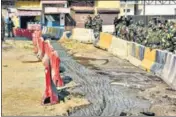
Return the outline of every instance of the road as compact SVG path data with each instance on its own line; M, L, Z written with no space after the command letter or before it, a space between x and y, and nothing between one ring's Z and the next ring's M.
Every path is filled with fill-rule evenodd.
M106 81L107 77L110 84L105 83L105 88L109 87L113 89L117 94L107 95L106 91L102 94L106 96L103 112L100 113L106 115L108 111L106 107L112 102L106 102L112 95L112 100L119 97L129 100L135 98L137 103L140 99L142 103L143 102L147 102L147 105L143 104L136 104L140 106L136 109L149 108L148 112L152 112L159 116L176 116L176 91L169 90L169 86L165 83L159 78L136 67L129 63L128 61L119 59L119 58L112 55L105 51L96 48L91 45L83 44L69 40L61 42L60 43L67 51L76 61L95 73L95 74L105 78L101 78ZM34 116L41 115L45 116L49 115L53 116L60 115L68 115L68 109L70 112L76 108L81 108L86 105L89 105L89 100L85 97L70 95L66 98L65 102L61 101L62 103L51 106L45 106L41 105L42 96L44 92L45 86L45 79L44 68L41 62L40 63L33 53L33 47L31 41L9 40L2 44L2 110L2 114L5 116L18 115L23 116L30 115L28 116L36 115ZM115 110L116 107L111 108L114 112L119 110ZM88 80L90 76L83 75ZM98 102L94 104L98 107ZM117 93L121 94L123 93L123 97ZM98 88L99 84L94 88ZM122 98L122 102L126 103ZM101 88L100 91L104 91ZM119 105L123 107L125 105ZM90 92L91 94L95 92ZM114 92L109 92L111 94ZM134 115L134 112L131 113ZM130 112L126 111L128 113Z

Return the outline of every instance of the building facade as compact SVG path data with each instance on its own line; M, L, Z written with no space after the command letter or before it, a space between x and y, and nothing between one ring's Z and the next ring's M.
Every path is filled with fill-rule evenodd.
M176 15L176 1L174 0L138 0L140 1L134 0L120 0L121 11L120 9L120 15L126 15L124 14L129 15Z
M156 0L148 1L150 0L145 0L145 7L144 5L144 1L141 1L139 4L139 10L142 12L139 12L139 15L144 15L144 12L146 16L147 15L176 15L176 1L174 0ZM145 9L145 12L144 11Z

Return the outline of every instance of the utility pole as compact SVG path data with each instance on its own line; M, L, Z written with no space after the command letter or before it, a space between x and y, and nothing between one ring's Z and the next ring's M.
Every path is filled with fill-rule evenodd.
M127 0L125 0L125 19L127 16L127 9L128 5L127 4Z
M145 0L144 0L143 7L143 14L145 17Z
M145 3L146 0L144 0L143 7L143 12L144 22L146 26L146 22L145 11L145 7L146 3L145 5L146 1Z

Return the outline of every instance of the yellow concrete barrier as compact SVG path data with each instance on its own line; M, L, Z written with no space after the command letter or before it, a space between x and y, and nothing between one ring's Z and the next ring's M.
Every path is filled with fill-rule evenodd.
M100 39L97 44L97 46L101 48L102 49L109 49L109 48L111 45L113 36L110 34L101 32L100 35Z
M114 36L113 35L112 40L110 47L108 49L109 52L116 56L117 56L122 59L126 59L128 55L128 42L124 40L118 38Z
M145 48L144 59L141 64L141 67L145 70L149 72L151 71L151 68L152 66L155 62L156 54L156 50L154 50L156 49L152 50L151 49L147 47Z

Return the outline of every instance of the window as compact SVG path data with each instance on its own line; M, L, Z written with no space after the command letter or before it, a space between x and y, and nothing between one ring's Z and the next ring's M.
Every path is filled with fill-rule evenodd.
M127 9L127 12L130 12L130 9Z
M127 9L128 14L130 11L130 9ZM126 9L124 9L124 12L126 12Z

